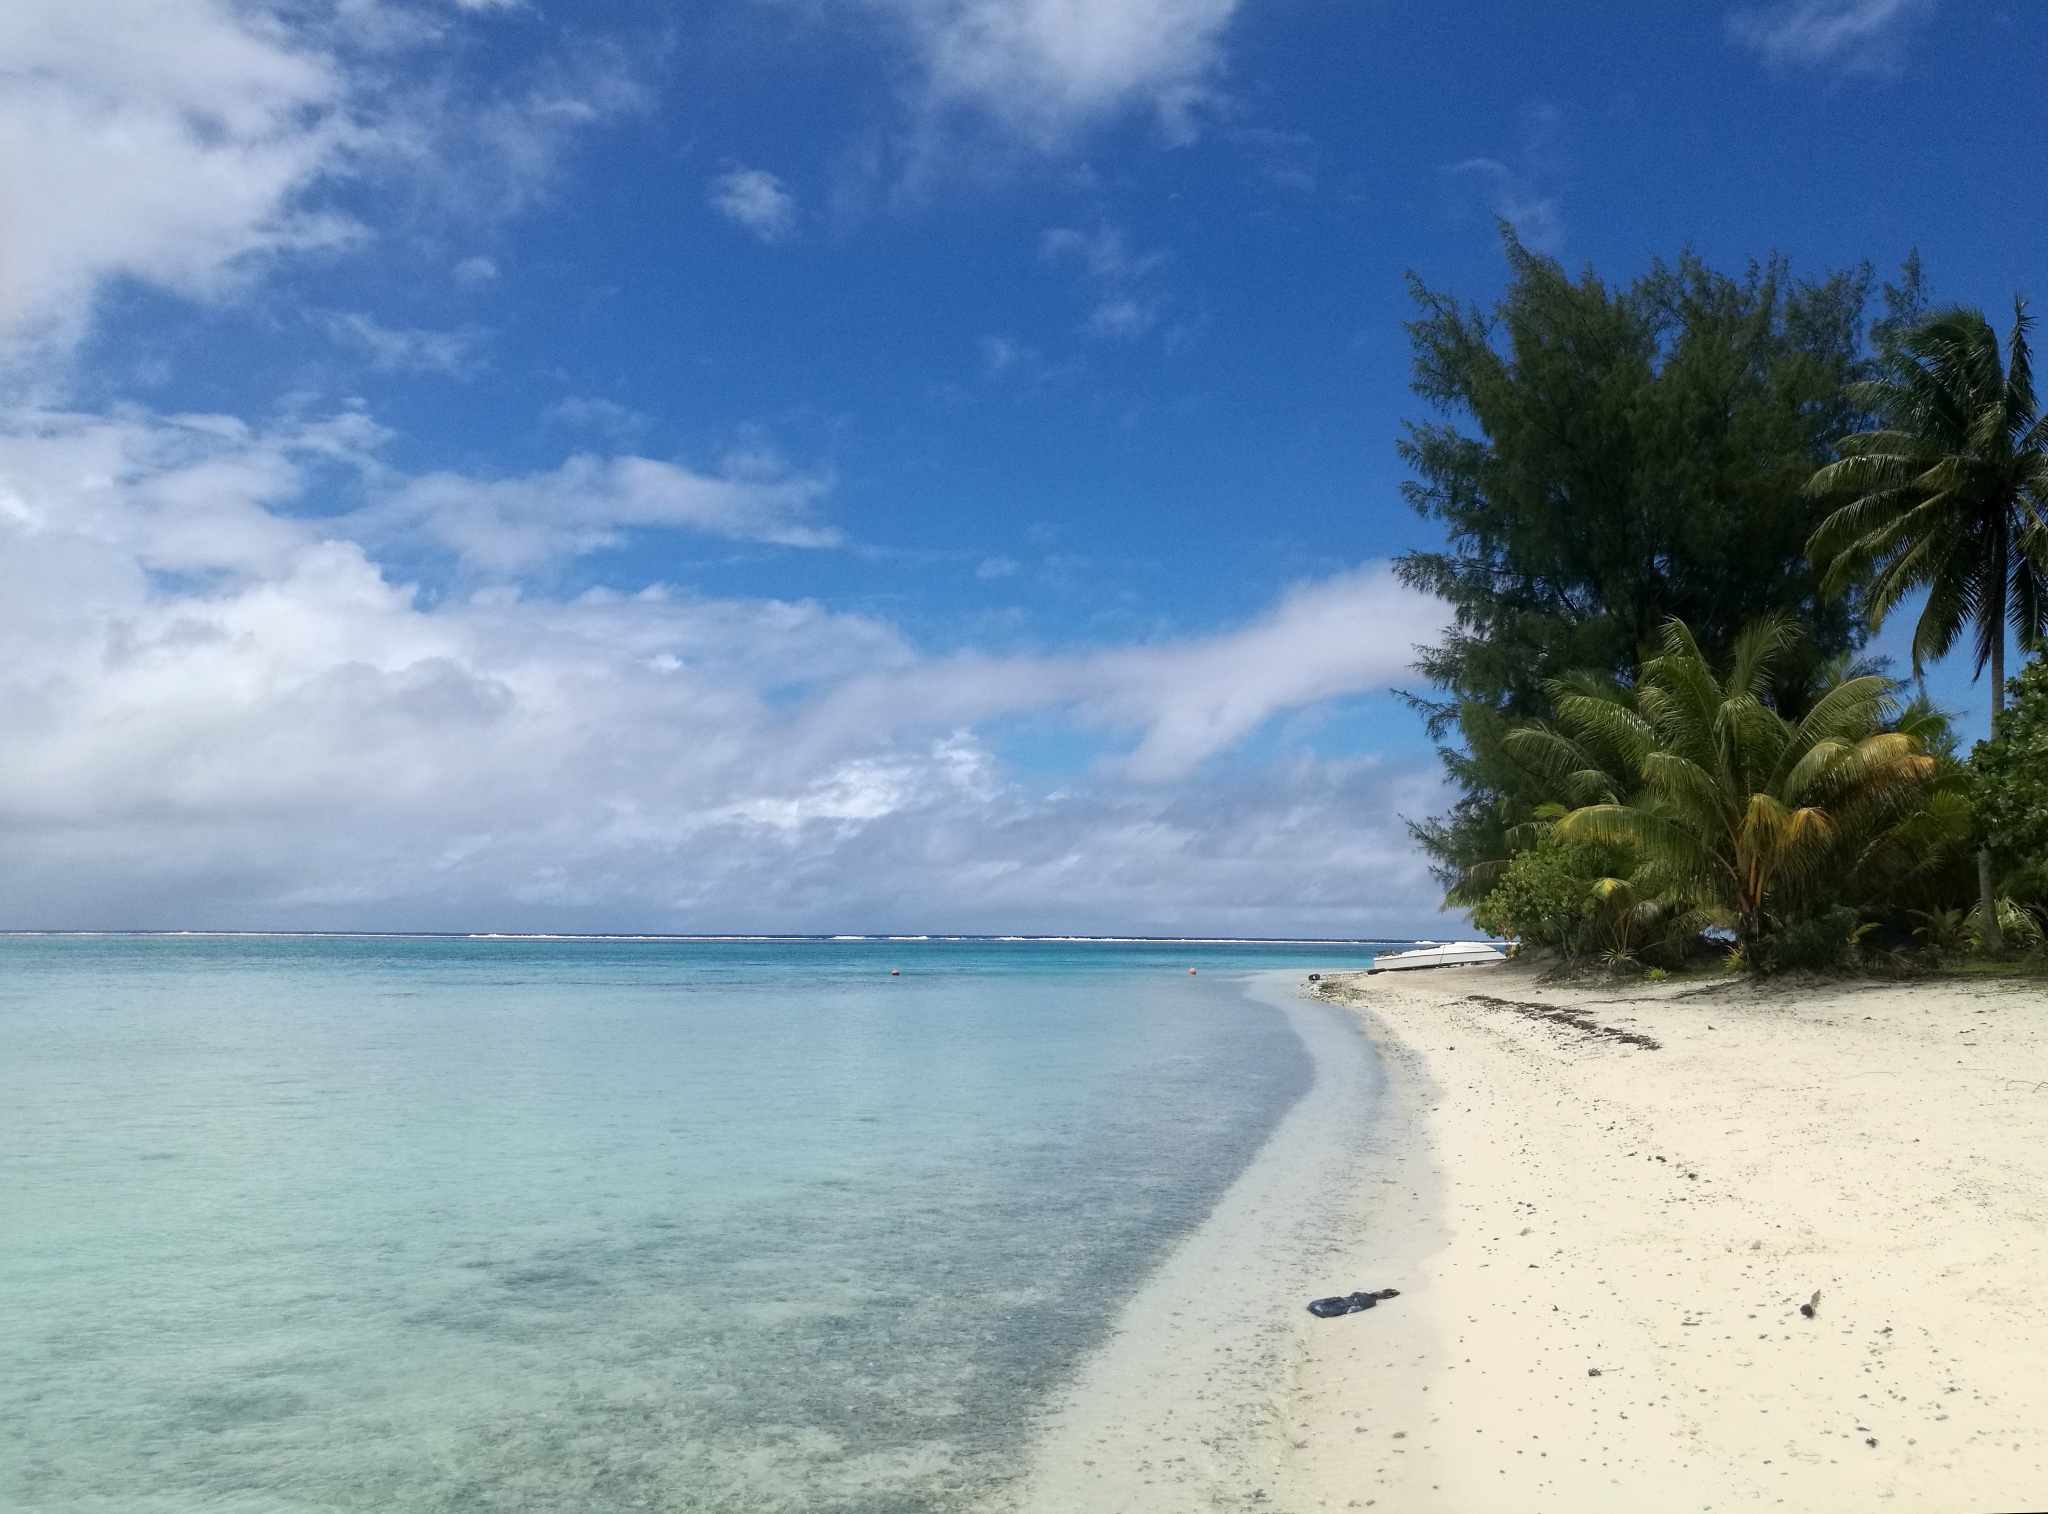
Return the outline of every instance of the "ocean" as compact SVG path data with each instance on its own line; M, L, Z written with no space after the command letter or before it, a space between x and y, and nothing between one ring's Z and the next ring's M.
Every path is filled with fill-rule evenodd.
M1248 971L1361 967L1370 946L906 940L740 941L101 936L0 938L0 1509L15 1511L682 1511L907 1514L981 1507L1019 1471L1034 1416L1153 1268L1202 1219L1312 1082L1314 1063L1282 1010L1246 996Z

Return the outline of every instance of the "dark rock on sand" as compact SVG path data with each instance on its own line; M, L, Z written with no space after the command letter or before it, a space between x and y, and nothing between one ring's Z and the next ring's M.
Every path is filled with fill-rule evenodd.
M1310 1313L1323 1319L1373 1308L1381 1301L1399 1296L1399 1290L1387 1288L1378 1290L1360 1290L1344 1296L1334 1296L1311 1301L1307 1307Z

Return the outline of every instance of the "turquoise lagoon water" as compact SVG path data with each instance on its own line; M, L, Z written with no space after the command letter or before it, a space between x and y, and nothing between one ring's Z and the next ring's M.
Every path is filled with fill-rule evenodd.
M0 1507L12 1511L916 1511L972 1508L1017 1470L1030 1416L1173 1242L1201 1220L1313 1075L1283 1013L1243 995L1244 970L1362 965L1364 948L949 942L737 942L98 937L0 939Z

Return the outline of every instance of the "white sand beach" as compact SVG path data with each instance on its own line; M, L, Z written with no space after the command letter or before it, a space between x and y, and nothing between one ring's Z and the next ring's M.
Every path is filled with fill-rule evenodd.
M1286 1127L1198 1235L1159 1273L1050 1423L1028 1507L1129 1511L1208 1508L1571 1511L1727 1508L1997 1510L2048 1508L2048 997L2038 982L1863 982L1793 988L1733 981L1559 989L1508 966L1324 980L1316 994L1356 1015L1389 1069L1369 1132L1331 1145L1286 1191L1287 1156L1313 1150L1312 1131ZM1386 1285L1402 1296L1371 1311L1323 1322L1305 1314L1308 1296ZM1325 1118L1358 1084L1313 1093L1289 1120ZM1322 1197L1300 1210L1301 1183Z

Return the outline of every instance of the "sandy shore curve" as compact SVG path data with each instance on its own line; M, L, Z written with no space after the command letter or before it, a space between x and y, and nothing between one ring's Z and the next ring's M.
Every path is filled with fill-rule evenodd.
M1735 981L1560 987L1509 964L1393 975L1267 976L1254 991L1294 1000L1295 1025L1318 1058L1318 1080L1203 1226L1166 1261L1044 1421L1031 1474L1004 1502L1017 1510L1133 1514L1209 1509L1450 1511L1865 1510L1991 1511L2048 1508L2048 991L2036 982L1932 980L1792 987ZM1303 1307L1315 1295L1384 1285L1402 1296L1369 1312L1317 1321ZM1353 1017L1377 1051L1381 1076L1331 1024L1331 1009Z

